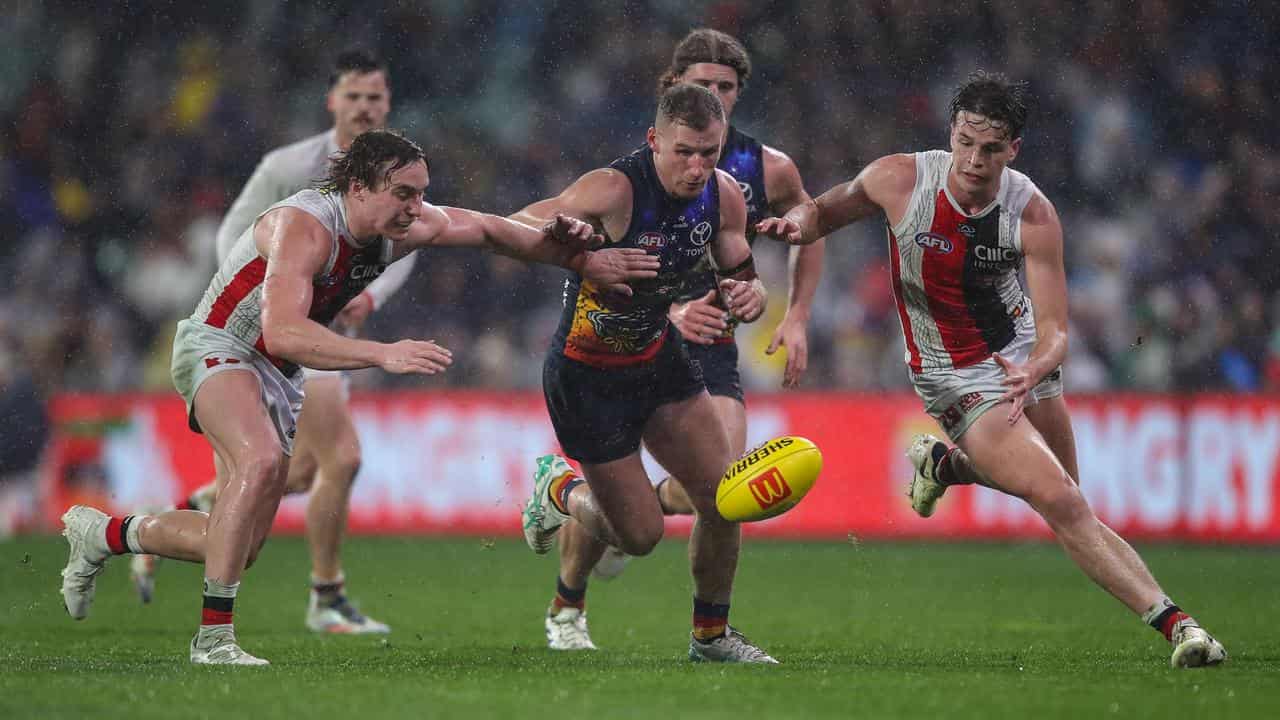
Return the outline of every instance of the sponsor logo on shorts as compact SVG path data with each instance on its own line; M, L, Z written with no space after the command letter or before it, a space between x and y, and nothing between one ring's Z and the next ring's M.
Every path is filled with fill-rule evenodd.
M917 233L915 237L916 244L927 250L933 250L945 254L949 254L953 249L953 243L949 239L942 235L930 232Z
M749 482L749 487L753 497L763 511L776 505L792 495L792 491L779 469L775 467L770 469L765 473Z
M207 368L212 368L222 364L231 365L236 364L240 364L241 360L234 358L225 358L209 357L204 360Z
M963 421L965 414L978 407L984 398L981 392L972 392L964 395L942 412L937 419L948 433Z

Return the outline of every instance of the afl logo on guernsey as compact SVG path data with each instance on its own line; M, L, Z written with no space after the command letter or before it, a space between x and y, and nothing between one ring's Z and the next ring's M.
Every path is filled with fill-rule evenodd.
M915 243L926 250L933 250L945 254L952 252L953 248L953 243L947 237L931 232L922 232L915 236Z
M638 248L659 250L666 246L668 242L668 237L662 233L654 232L644 232L636 239L636 244Z
M712 231L712 227L710 221L704 221L697 224L690 233L690 238L693 244L698 247L704 246L711 239Z

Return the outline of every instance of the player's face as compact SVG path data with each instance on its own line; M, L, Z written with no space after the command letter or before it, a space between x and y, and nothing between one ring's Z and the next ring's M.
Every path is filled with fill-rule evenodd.
M722 104L726 119L730 118L741 89L737 71L728 66L715 63L697 63L688 67L684 73L676 79L680 82L696 84L704 87L716 94Z
M385 75L381 71L366 73L352 71L340 76L337 82L329 92L326 106L332 115L340 138L346 143L367 130L383 128L390 108L390 94Z
M999 180L1004 169L1016 156L1020 147L1021 139L1009 140L1008 128L998 121L994 123L984 116L964 111L959 111L952 125L950 142L953 158L951 176L956 186L966 193L983 195L992 194L998 189Z
M429 181L427 167L421 160L394 171L384 186L373 190L367 189L357 190L359 205L369 222L379 234L392 240L401 240L406 237L412 224L422 213L424 194Z
M719 157L725 130L724 122L711 122L705 130L699 131L679 122L665 123L659 128L650 128L648 135L649 146L654 152L654 164L664 189L675 198L693 199L702 193L708 181L715 177L715 170Z

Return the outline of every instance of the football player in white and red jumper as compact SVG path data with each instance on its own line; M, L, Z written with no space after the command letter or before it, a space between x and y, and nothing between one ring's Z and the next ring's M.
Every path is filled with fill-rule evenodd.
M909 453L918 470L911 486L912 505L926 516L947 485L976 482L1025 500L1045 520L1072 560L1092 579L1165 636L1173 645L1172 665L1182 668L1215 664L1226 659L1224 647L1168 598L1133 548L1096 517L1080 489L1074 439L1062 389L1061 366L1067 349L1067 300L1061 223L1053 206L1027 176L1009 167L1020 151L1027 112L1025 89L997 75L976 72L956 91L950 109L950 150L891 155L875 160L856 176L778 219L764 220L774 233L798 244L828 235L854 221L873 216L885 217L895 293L911 380L926 408L958 447L952 448L930 436L917 437ZM1025 270L1026 293L1018 281L1018 270Z
M427 245L484 247L522 259L564 266L618 292L628 292L622 282L656 278L658 262L639 249L587 250L603 241L587 224L560 215L540 230L503 218L462 209L433 206L423 200L429 178L426 157L419 146L389 130L371 130L356 137L348 151L337 156L321 189L305 189L264 211L231 249L192 316L177 325L172 364L174 385L187 403L190 428L205 435L214 451L221 485L212 513L178 509L153 516L112 517L87 506L73 506L62 516L71 554L63 572L62 595L69 614L78 620L88 616L96 577L112 554L145 553L205 564L202 622L190 645L190 660L198 664L266 665L239 647L232 623L233 604L242 575L265 541L285 486L297 416L303 400L303 367L332 370L380 367L391 373L435 374L450 366L452 353L432 342L413 340L385 343L347 337L327 328L336 315L395 259Z

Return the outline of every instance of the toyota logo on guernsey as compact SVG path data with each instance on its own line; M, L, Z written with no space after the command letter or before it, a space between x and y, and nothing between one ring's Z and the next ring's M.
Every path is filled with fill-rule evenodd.
M712 229L711 223L707 221L703 221L696 225L691 232L691 240L695 246L703 246L711 239Z
M748 483L752 495L762 510L766 510L776 505L792 495L792 491L779 469L775 467Z
M933 250L945 254L952 252L953 248L953 243L947 237L931 232L923 232L917 234L914 239L916 244L927 250Z

